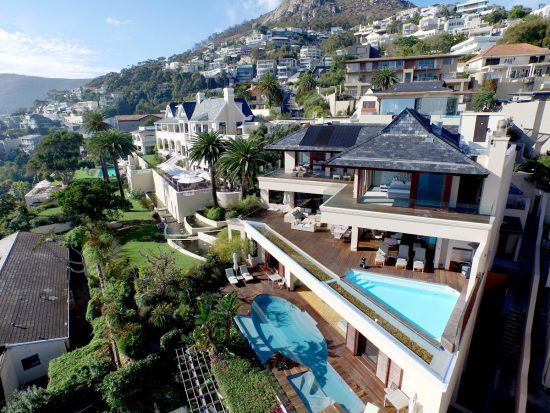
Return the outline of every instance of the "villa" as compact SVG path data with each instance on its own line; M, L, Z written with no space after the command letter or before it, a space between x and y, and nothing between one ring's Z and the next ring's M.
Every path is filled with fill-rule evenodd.
M463 120L457 134L431 122L413 109L404 109L389 125L369 124L310 125L266 147L284 154L284 168L258 178L265 211L254 217L229 223L229 232L251 240L254 253L248 257L248 266L260 269L263 282L237 287L244 306L236 324L264 364L279 352L299 364L278 378L292 400L314 413L336 403L349 412L360 412L366 403L385 404L410 411L445 412L456 397L487 275L493 263L505 211L515 157L515 145L510 145L502 118L475 114Z

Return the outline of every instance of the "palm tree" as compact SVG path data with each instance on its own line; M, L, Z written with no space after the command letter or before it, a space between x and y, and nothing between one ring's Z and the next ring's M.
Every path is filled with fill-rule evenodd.
M375 74L372 79L372 85L379 88L383 90L387 90L399 81L396 72L389 68L383 68L379 70Z
M110 125L104 121L104 117L102 112L98 110L93 111L85 112L84 119L84 128L86 132L90 134L94 134L98 132L110 129L112 125ZM104 181L108 183L109 181L109 176L104 154L94 154L99 157L100 162Z
M242 184L241 189L243 200L246 195L248 188L254 184L254 180L258 173L261 166L267 163L263 155L262 149L263 145L260 139L254 138L244 139L238 136L236 139L228 141L226 145L226 152L220 158L218 164L225 177L231 181L235 181L240 178Z
M225 145L220 135L215 131L206 131L200 133L191 140L191 148L189 151L189 159L193 162L198 163L205 162L208 166L210 173L213 206L218 207L216 187L216 171L215 167L220 157L223 153L225 149Z
M218 353L218 344L220 341L221 330L220 332L219 314L213 308L211 300L208 300L203 297L203 299L197 301L197 312L195 319L196 328L193 332L193 340L197 348L202 351L207 351L214 356Z
M239 299L235 291L232 291L219 299L216 305L215 309L219 316L225 323L225 339L226 343L230 343L230 337L231 321L235 316L240 305Z
M109 154L112 160L121 197L125 200L125 195L123 186L118 167L118 158L120 157L127 156L136 151L136 148L133 144L132 136L128 133L110 129L108 130L100 131L93 135L88 142L89 147L93 152L105 155L105 154Z
M262 78L258 85L261 93L267 98L268 102L268 106L271 107L275 104L280 104L283 99L283 93L280 87L278 79L271 73L266 73Z
M297 83L297 90L298 94L303 94L309 92L313 90L317 87L317 83L311 71L304 71L300 76Z

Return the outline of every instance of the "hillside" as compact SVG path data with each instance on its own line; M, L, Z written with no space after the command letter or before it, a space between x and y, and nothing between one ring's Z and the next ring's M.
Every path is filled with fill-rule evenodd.
M48 91L53 89L62 90L67 90L81 86L89 82L89 79L73 79L49 78L11 74L4 74L0 73L0 114L10 113L19 108L24 107L31 107L35 99L42 99L46 97Z

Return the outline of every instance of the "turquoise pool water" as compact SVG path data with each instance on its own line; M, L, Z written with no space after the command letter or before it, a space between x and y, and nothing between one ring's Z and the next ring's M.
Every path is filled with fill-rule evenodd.
M458 292L447 286L428 283L351 270L345 275L346 279L385 304L402 317L434 338L439 341L457 301L459 296Z
M107 168L109 178L110 177L116 176L116 172L115 167L109 166ZM103 172L100 167L100 170L99 168L97 177L103 177Z
M285 299L267 294L256 296L252 304L250 316L237 316L236 321L240 329L248 339L262 363L266 362L273 353L279 352L291 359L310 368L310 371L289 377L290 382L311 413L315 413L335 402L339 403L347 413L358 413L363 411L364 405L358 397L349 387L327 360L328 354L327 344L323 336L317 327L314 319L307 313Z

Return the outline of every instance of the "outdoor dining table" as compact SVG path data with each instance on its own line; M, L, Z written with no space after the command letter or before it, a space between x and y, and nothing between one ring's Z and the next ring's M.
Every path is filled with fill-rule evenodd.
M272 286L273 286L275 282L282 280L282 278L280 274L276 273L272 274L269 274L268 277L269 281L270 281Z

